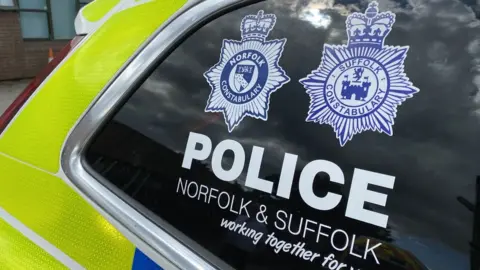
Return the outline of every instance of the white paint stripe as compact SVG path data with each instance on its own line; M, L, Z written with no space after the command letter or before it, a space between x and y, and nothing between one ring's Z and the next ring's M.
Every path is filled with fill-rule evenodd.
M70 269L86 269L79 264L53 245L38 235L15 218L2 208L0 206L0 218L4 220L13 227L21 233L31 241L40 247Z
M56 175L52 173L41 168L34 166L19 159L11 156L10 155L3 153L5 152L0 152L0 156L3 156L7 158L15 161L29 167L43 172L50 175L54 176Z

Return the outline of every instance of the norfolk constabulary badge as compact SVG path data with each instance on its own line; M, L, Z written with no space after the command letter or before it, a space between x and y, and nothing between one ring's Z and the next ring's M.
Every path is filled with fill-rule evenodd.
M346 18L346 25L348 40L348 45L335 45L325 44L323 50L323 56L320 66L308 76L299 82L304 85L311 99L308 115L306 121L331 125L342 147L355 135L365 131L370 130L393 135L392 129L398 106L408 98L419 92L419 88L414 87L404 72L404 63L409 46L392 46L384 45L384 41L391 30L395 20L395 14L388 12L378 13L378 2L370 2L365 14L353 13Z
M250 15L243 18L241 25L242 41L224 39L221 50L220 61L204 74L212 90L205 109L206 112L222 112L229 132L239 125L245 116L249 116L266 121L268 117L270 95L291 80L278 63L283 51L287 39L271 40L265 40L276 23L276 16L259 11L257 15Z

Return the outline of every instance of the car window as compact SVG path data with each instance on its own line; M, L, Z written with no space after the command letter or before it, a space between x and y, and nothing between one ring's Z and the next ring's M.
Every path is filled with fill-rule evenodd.
M203 26L181 43L148 77L97 135L86 152L87 165L100 176L98 180L118 187L113 191L126 200L154 221L163 220L184 235L237 269L469 269L474 260L469 244L473 238L473 215L457 198L474 202L480 157L479 93L480 81L480 25L475 6L451 0L429 2L385 1L374 2L358 1L277 0L258 3L225 14ZM192 246L200 255L203 250Z

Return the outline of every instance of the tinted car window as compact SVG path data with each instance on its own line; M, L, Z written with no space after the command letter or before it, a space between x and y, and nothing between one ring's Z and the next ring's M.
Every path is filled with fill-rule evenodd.
M480 72L480 24L476 5L449 0L429 2L379 1L378 6L362 1L284 1L263 2L239 9L214 20L191 35L159 65L93 141L86 155L89 166L121 191L120 196L132 199L151 211L144 215L162 219L215 255L237 269L448 269L478 269L478 254L475 250L480 238L475 203L480 188L475 183L479 174L480 148L479 102ZM248 47L242 37L255 39L255 35L268 35L262 47ZM222 78L239 91L231 95L223 90ZM376 40L364 40L363 31L370 31ZM371 87L378 89L378 95L362 94ZM346 19L355 12L363 15L355 21ZM378 28L361 28L371 19ZM357 62L339 63L353 56ZM375 8L382 12L391 11L377 18ZM256 103L248 108L243 105L254 99ZM370 109L379 113L367 118ZM353 46L350 51L337 46ZM245 53L236 54L242 45ZM262 32L274 23L269 32ZM264 54L254 56L259 49ZM246 88L253 94L243 94ZM342 88L334 93L327 90Z

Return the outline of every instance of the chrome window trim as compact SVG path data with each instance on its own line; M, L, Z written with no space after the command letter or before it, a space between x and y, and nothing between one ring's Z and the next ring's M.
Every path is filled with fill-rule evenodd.
M72 130L63 147L61 159L61 166L66 176L79 191L84 196L94 203L114 224L118 224L130 234L141 241L138 245L149 248L147 253L158 255L151 258L158 262L165 258L180 269L232 269L231 267L208 252L200 252L202 256L195 252L178 240L182 236L176 235L175 230L169 232L156 224L136 210L99 180L95 173L89 173L84 158L84 153L89 143L99 129L109 118L116 108L123 105L121 101L133 91L135 87L158 61L166 56L183 37L203 21L227 9L245 5L256 0L209 0L201 1L190 1L161 26L154 34L124 66L101 92ZM210 258L209 262L204 258Z

